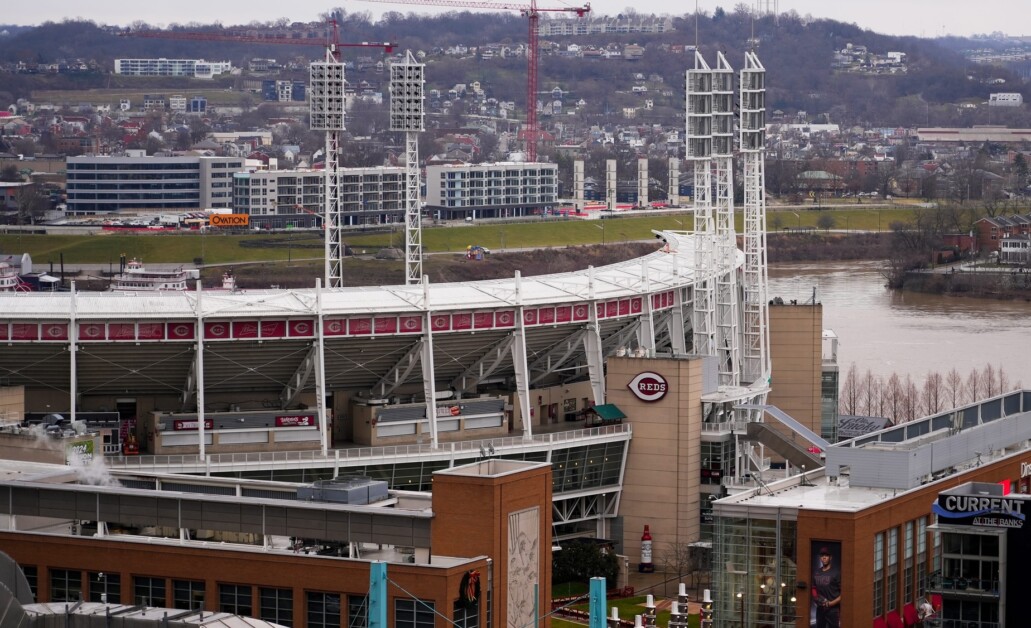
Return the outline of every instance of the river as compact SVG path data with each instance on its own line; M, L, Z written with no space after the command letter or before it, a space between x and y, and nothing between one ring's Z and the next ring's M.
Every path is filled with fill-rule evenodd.
M823 304L823 327L835 332L839 339L838 362L843 375L854 361L861 374L868 370L886 379L894 372L901 376L910 375L919 385L930 370L944 374L954 367L965 377L975 367L982 370L987 363L1005 370L1012 388L1019 382L1031 388L1031 303L889 291L879 271L881 262L858 262L814 262L771 265L769 272L770 296L802 302L811 299L815 288L817 301Z

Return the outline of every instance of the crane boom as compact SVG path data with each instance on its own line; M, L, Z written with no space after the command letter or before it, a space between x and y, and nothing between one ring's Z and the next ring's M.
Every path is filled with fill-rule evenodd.
M537 161L537 146L540 136L537 118L536 102L538 71L538 36L539 14L543 12L554 12L573 13L578 17L582 17L591 11L590 3L574 7L541 7L533 0L528 3L510 2L492 2L485 0L362 0L366 2L413 5L425 5L467 8L519 11L528 21L526 119L526 128L522 134L526 143L528 161L533 162Z

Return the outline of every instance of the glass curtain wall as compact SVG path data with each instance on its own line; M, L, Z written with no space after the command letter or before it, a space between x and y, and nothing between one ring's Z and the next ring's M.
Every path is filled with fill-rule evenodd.
M713 568L714 625L718 628L740 628L755 626L796 626L797 566L797 524L795 520L716 516L715 521L716 535Z

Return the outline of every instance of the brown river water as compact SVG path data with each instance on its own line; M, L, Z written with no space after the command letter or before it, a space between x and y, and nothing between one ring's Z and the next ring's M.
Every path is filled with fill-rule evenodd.
M930 370L946 373L954 366L964 377L974 368L983 369L987 363L1004 369L1013 388L1019 382L1025 387L1031 387L1031 303L946 296L887 290L879 270L881 262L818 262L775 264L769 268L770 298L779 296L786 301L797 299L800 304L811 299L815 288L817 301L823 304L824 329L832 330L839 337L838 362L843 376L854 361L861 374L868 370L886 379L894 372L903 377L908 374L919 384Z

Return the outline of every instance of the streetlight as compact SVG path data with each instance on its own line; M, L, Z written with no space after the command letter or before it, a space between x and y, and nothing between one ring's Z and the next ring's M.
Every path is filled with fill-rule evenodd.
M605 223L603 222L599 225L592 225L596 228L601 230L602 232L602 244L604 245L606 240L605 235Z
M745 612L744 599L743 592L739 590L736 595L738 599L739 603L740 615L740 624L743 628L745 625Z

